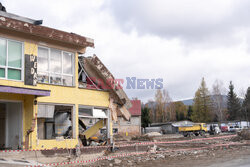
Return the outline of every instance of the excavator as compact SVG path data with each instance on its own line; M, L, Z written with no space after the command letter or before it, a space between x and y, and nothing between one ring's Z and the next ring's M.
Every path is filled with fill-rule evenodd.
M79 138L84 146L90 145L92 141L98 142L99 143L103 145L106 144L107 140L107 136L106 133L99 135L99 137L94 137L94 135L98 133L99 130L106 126L106 119L102 118L92 126L89 128L87 128L83 121L80 119L78 119L79 129ZM72 136L72 126L69 126L67 130L63 136L66 138L71 138Z
M85 125L82 120L79 119L79 125L85 130L80 131L80 128L79 131L79 137L82 142L83 145L86 146L88 145L93 141L100 143L102 143L102 145L106 144L107 138L106 139L106 134L101 135L98 137L93 137L97 132L105 126L106 126L105 119L101 119L92 126L91 127L87 129Z

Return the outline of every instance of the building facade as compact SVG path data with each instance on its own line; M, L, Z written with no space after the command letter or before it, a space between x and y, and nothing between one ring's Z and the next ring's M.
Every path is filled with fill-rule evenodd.
M78 60L79 54L84 54L87 47L94 47L94 40L73 33L69 33L40 25L39 21L34 20L18 16L1 11L0 16L0 133L0 149L41 149L64 148L74 148L78 144L79 126L78 116L81 109L89 108L101 110L108 115L109 110L113 116L115 111L109 109L110 105L110 92L102 89L92 89L79 87L78 77L79 67ZM123 103L118 105L123 108Z
M122 116L118 116L118 121L115 123L114 124L113 129L114 127L114 132L121 135L133 135L137 136L141 135L141 101L139 100L131 100L132 106L133 107L129 108L129 113L130 111L131 116L129 121L126 121Z

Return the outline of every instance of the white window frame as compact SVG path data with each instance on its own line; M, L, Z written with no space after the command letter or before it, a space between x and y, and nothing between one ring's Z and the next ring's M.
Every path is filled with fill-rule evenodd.
M91 111L92 116L93 114L94 106L78 105L78 117L81 118L87 118L85 117L89 118L89 116L84 116L79 113L79 109L81 108L86 109L90 109Z
M75 54L72 52L65 51L60 49L46 47L44 46L38 46L38 50L39 48L48 49L48 71L37 71L37 72L39 76L39 72L44 73L48 73L48 84L54 85L65 86L66 86L70 87L75 86ZM57 50L61 52L61 73L53 72L50 71L51 52L51 49L53 49ZM64 58L63 54L65 53L72 54L72 73L74 74L67 74L63 73L63 59L64 61L63 56ZM57 75L61 77L61 84L54 84L50 83L51 79L50 77L54 75ZM64 85L63 82L63 76L73 77L72 78L72 85ZM39 67L39 62L37 58L37 64ZM38 83L43 84L47 84L47 83L38 82ZM38 57L40 56L38 55L37 55Z
M24 42L11 39L7 38L0 37L1 40L5 40L6 42L6 64L5 66L1 65L0 66L1 69L5 69L5 77L0 77L0 79L4 79L14 81L24 81ZM8 41L16 42L21 44L22 45L21 49L22 47L21 60L21 68L14 67L8 66ZM21 80L9 79L8 78L8 69L19 70L21 71Z

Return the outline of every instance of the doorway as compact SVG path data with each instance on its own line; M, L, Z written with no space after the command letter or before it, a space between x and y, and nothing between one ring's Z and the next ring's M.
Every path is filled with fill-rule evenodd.
M0 102L0 149L21 149L22 147L22 103L20 102Z

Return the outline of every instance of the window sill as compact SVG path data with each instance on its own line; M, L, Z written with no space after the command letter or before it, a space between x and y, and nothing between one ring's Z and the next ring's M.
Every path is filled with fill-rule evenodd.
M71 88L76 88L76 86L72 86L60 85L53 84L45 83L38 82L37 84L45 85L54 86L66 87Z
M59 140L55 139L38 139L38 141L43 141L48 142L53 141L60 142ZM77 140L75 138L71 138L69 139L65 139L61 140L61 141L70 140Z
M22 80L16 80L12 79L2 78L0 76L0 80L12 81L19 82L25 82Z
M92 90L106 92L108 92L108 90L99 89L95 89L83 87L78 87L78 89Z

